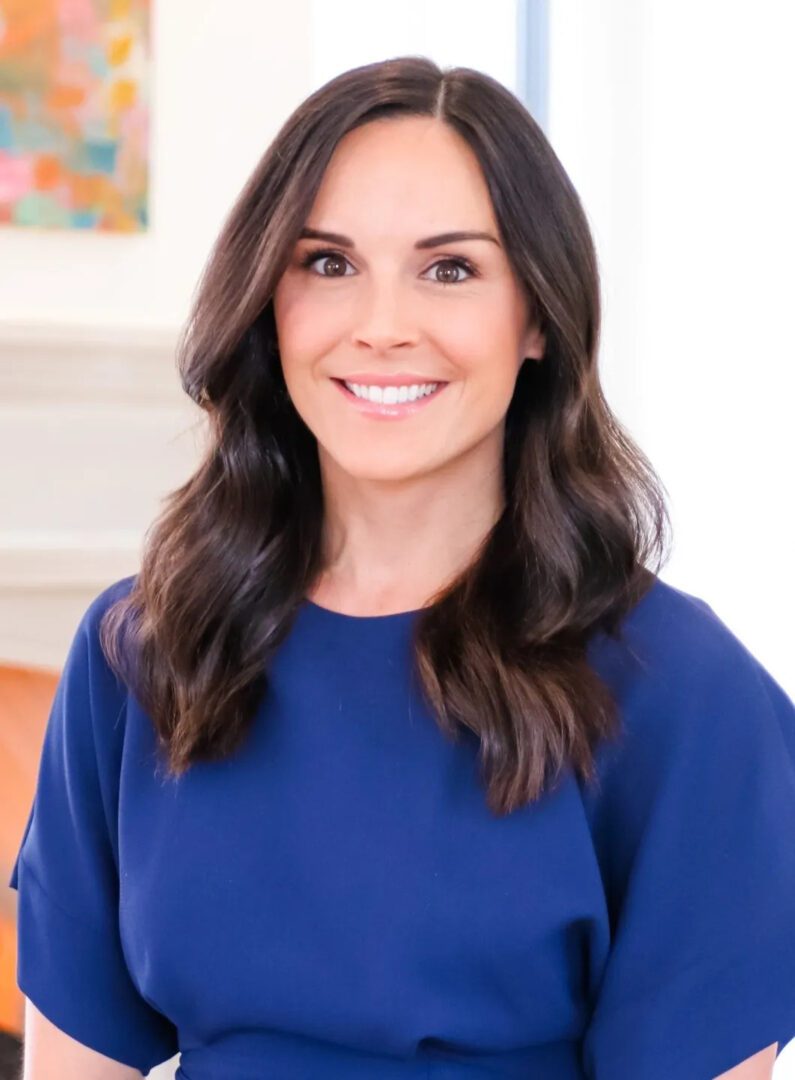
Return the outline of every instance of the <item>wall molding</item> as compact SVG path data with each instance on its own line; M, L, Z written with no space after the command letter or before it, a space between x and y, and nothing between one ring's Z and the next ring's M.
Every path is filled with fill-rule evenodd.
M49 534L29 535L0 532L0 590L31 591L46 591L52 589L101 589L109 582L136 572L140 563L142 537L136 533L93 531L82 534L55 532Z
M175 361L180 327L164 327L56 322L0 321L0 407L21 404L107 403L131 405L174 405L186 397L180 384Z

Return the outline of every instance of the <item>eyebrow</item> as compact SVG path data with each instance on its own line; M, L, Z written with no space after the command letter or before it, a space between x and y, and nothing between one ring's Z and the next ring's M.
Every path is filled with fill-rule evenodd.
M490 234L482 231L460 230L438 234L415 241L414 248L420 250L441 246L458 241L475 240L486 240L500 246L498 240ZM313 239L322 240L352 249L356 248L354 241L345 235L307 227L303 229L299 235L299 239Z

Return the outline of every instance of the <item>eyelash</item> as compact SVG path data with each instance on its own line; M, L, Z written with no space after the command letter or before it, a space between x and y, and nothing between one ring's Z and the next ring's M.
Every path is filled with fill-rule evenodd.
M325 249L319 249L305 253L300 262L300 266L308 270L311 265L322 257L328 258L333 257L348 261L345 255L338 251ZM437 260L429 269L442 263L449 263L463 269L474 278L479 276L473 265L467 260L462 257L446 257ZM464 284L464 281L450 282L438 281L434 283L444 286ZM318 274L317 277L333 279L335 275ZM337 275L337 277L347 276L349 275Z

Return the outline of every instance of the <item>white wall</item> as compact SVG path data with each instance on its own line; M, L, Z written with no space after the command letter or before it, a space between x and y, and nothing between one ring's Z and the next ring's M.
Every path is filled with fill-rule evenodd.
M480 0L456 0L455 6L411 0L398 4L375 4L360 0L311 0L310 22L313 89L341 72L357 66L402 55L416 54L425 55L441 66L472 66L491 75L516 93L518 44L515 31L518 21L517 0L493 0L487 6Z
M669 491L674 533L673 554L661 577L707 600L791 694L795 695L792 558L792 400L795 353L792 330L795 161L790 152L795 70L789 56L795 23L790 7L768 0L756 5L682 0L552 0L551 11L550 138L582 197L597 240L605 295L604 334L601 363L608 400L649 457Z
M793 324L795 221L795 159L791 154L795 77L792 59L795 19L792 7L769 0L751 5L670 1L648 5L644 94L647 138L643 143L645 244L640 311L643 394L640 416L646 446L670 485L676 514L678 549L670 570L682 584L704 594L795 697L795 636L790 615L795 599L793 568L793 394L795 390Z

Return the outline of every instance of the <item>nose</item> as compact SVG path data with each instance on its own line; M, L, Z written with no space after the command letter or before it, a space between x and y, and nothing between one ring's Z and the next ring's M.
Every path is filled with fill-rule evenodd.
M383 351L416 343L417 331L411 319L410 302L402 293L400 286L395 283L381 283L362 290L362 300L356 314L353 333L353 344L365 345L376 351Z

